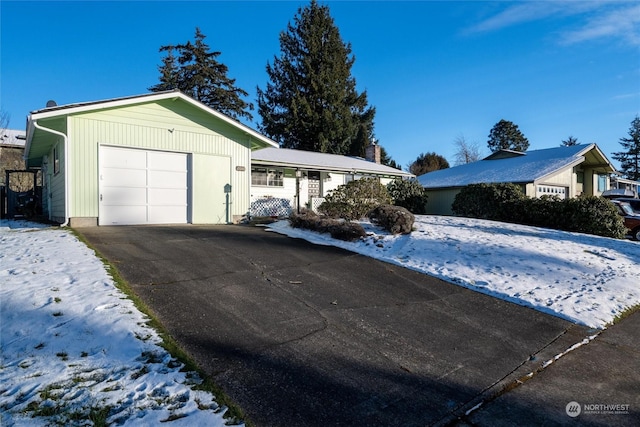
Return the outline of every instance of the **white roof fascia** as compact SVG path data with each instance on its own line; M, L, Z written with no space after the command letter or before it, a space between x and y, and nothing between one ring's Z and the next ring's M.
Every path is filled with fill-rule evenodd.
M350 168L325 166L309 164L293 163L278 161L262 160L252 159L251 163L260 166L271 166L295 169L315 170L333 172L342 172L352 174L367 174L385 176L394 176L413 177L413 175L398 169L398 172L374 170L363 168Z
M384 165L371 162L364 159L347 156L328 153L322 153L291 149L284 149L266 148L253 152L251 161L252 165L271 166L277 166L295 169L318 170L340 172L356 174L368 174L381 176L406 177L415 177L410 173ZM314 161L315 156L320 158ZM332 159L336 159L335 163Z
M603 158L613 171L612 173L618 173L617 169L615 167L607 157L601 150L597 144L593 143L591 143L583 150L579 153L579 154L584 156L586 153L592 149L595 149L599 155Z
M53 107L50 112L45 109L32 112L28 118L28 122L41 119L74 114L110 108L114 108L169 99L181 99L227 123L237 128L242 130L249 135L273 147L279 147L278 143L224 114L219 112L204 104L186 95L179 91L169 91L114 99L87 103L71 104L67 107L63 106ZM29 128L27 132L29 135Z

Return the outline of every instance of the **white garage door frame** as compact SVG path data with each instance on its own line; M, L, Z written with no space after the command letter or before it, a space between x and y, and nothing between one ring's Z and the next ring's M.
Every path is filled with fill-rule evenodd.
M191 217L190 206L191 157L188 153L163 151L121 146L99 145L99 225L173 224L190 222Z

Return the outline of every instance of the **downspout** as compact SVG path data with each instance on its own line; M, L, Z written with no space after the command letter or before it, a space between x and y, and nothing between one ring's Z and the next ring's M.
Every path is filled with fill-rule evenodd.
M59 131L41 126L35 119L32 123L36 129L53 134L59 136L63 137L64 151L64 164L65 202L65 221L59 226L63 227L68 226L70 218L69 217L69 209L71 194L71 189L69 184L70 178L70 169L68 159L69 158L68 151L68 137L63 133Z

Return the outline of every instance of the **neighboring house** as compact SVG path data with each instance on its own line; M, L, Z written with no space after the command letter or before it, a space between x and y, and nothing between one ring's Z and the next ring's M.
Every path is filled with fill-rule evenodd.
M547 195L569 198L581 195L600 195L610 188L609 175L616 170L595 143L520 152L501 150L480 161L428 173L418 177L419 182L428 190L428 198L427 209L429 214L437 214L448 215L452 214L451 207L455 197L462 188L470 184L485 183L511 183L520 185L527 196L536 197Z
M177 91L171 91L100 101L59 106L48 102L48 108L34 111L28 116L25 156L28 168L43 168L43 211L50 220L75 226L122 224L194 223L205 224L227 223L239 220L250 209L251 151L260 148L278 146L275 142L238 122Z
M380 164L380 145L371 145L367 150L368 161L364 158L280 148L264 148L253 152L251 163L251 197L252 203L251 214L255 216L274 215L286 215L290 210L305 207L315 210L324 199L328 192L355 179L366 177L377 177L383 185L397 178L411 178L413 174Z
M15 171L22 171L26 168L23 156L25 145L25 132L21 130L7 129L0 129L0 218L5 218L8 214L13 215L13 209L8 205L15 205L16 200L6 196L9 194L13 194L17 195L26 189L33 189L34 183L33 174L25 174ZM9 186L7 186L7 180L11 181Z
M6 178L6 170L25 170L25 165L23 157L26 137L24 130L2 129L0 131L0 185L4 185Z
M629 197L638 198L640 191L640 182L620 177L617 174L613 174L610 178L610 190L608 190L602 195L610 198L619 197Z

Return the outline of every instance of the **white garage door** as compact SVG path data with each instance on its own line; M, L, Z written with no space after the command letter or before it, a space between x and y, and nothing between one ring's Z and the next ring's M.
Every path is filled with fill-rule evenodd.
M99 225L187 223L188 201L188 167L187 154L181 153L160 152L114 147L100 147L100 202Z

